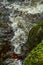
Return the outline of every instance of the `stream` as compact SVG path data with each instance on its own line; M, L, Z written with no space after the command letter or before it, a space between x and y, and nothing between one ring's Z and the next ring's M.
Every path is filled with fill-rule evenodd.
M37 4L37 6L36 7L32 7L32 6L31 7L28 5L28 6L24 6L23 5L21 6L19 4L16 4L16 3L10 4L10 5L5 6L6 5L6 3L8 4L7 0L4 0L2 4L5 6L5 8L8 8L9 10L11 10L10 15L9 15L9 19L12 22L10 25L13 28L14 34L13 38L10 40L11 41L11 43L14 46L14 51L13 51L15 54L22 56L23 54L21 50L23 45L25 44L28 38L29 31L33 27L34 23L33 24L30 22L29 21L32 21L27 18L26 18L26 13L28 15L28 14L32 14L33 16L34 14L38 14L39 13L39 14L43 12L43 4ZM16 59L7 59L7 60L5 60L5 63L7 63L8 65L22 65L23 62L22 59L17 59L17 58ZM22 16L20 15L21 13L20 12L22 12ZM31 5L31 2L32 0L30 2L30 5ZM18 11L18 12L15 12ZM25 19L27 19L25 20Z

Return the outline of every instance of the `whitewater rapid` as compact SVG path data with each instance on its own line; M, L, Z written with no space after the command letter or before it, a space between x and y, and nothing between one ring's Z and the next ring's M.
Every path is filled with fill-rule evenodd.
M39 4L35 7L23 6L18 5L14 3L8 6L5 7L11 9L12 9L13 6L12 14L11 12L9 18L12 23L11 25L13 29L14 33L14 35L12 39L11 40L12 45L15 47L14 50L15 53L17 54L21 54L21 45L25 44L26 40L27 40L27 36L25 31L27 31L28 33L27 29L28 31L28 28L26 28L26 22L21 18L23 17L17 16L15 19L14 14L14 10L16 10L28 13L28 14L32 14L41 13L43 12L43 4L39 5ZM22 65L22 61L20 60L14 59L16 60L12 60L15 61L9 64L10 65ZM23 29L19 27L18 26L20 22L20 25L24 26L23 27ZM29 25L30 25L30 24L29 23ZM30 26L30 28L31 28L31 27Z
M14 3L6 7L7 8L11 9L13 6L15 11L17 9L19 11L20 11L32 14L41 13L43 12L43 4L37 4L36 7L32 6L28 7L30 6L21 6Z

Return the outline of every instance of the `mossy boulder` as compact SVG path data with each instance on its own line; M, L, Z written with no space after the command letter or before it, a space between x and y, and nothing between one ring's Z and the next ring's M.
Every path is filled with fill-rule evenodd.
M39 20L41 21L37 21L39 22L35 24L29 32L28 38L27 42L23 45L22 50L23 55L23 59L28 55L28 51L30 53L33 48L37 46L37 43L38 45L41 41L42 39L43 41L43 19Z
M43 40L41 43L37 45L37 47L33 49L29 55L30 56L26 56L28 57L26 58L23 65L43 65Z
M35 25L33 27L30 31L29 34L27 43L29 47L29 49L31 49L35 47L35 45L36 47L38 43L40 43L43 38L43 19L41 20Z

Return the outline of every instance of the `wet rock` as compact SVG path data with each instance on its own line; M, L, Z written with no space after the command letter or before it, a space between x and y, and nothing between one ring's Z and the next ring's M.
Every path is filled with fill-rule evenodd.
M10 41L13 37L14 33L12 28L10 24L11 24L11 21L9 21L9 14L8 10L4 7L2 7L0 11L0 18L1 16L0 21L0 59L3 63L4 61L4 60L11 57L10 54L12 54L8 52L13 52L13 48L15 48L11 45L11 41ZM9 54L8 55L8 53L9 53Z

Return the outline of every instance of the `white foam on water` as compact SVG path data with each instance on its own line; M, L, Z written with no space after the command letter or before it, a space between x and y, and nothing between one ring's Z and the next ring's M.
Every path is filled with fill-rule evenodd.
M12 6L11 7L14 7L14 9L18 9L20 11L26 12L31 14L42 13L43 11L43 4L39 4L39 3L35 6L37 7L31 6L32 7L26 6L21 6L14 3L10 5ZM10 7L11 6L7 6L9 9Z
M11 22L12 22L11 26L13 27L14 35L12 39L11 40L13 46L15 47L14 52L17 54L21 54L21 46L20 45L25 43L27 38L26 36L25 29L27 30L25 23L25 21L20 17L18 16L16 19L12 13L14 13L14 11L10 14L10 18L9 16ZM14 3L12 4L11 4L11 8L13 5L14 9L17 9L17 7L19 11L21 11L26 12L31 14L42 13L43 11L43 5L41 4L42 5L38 5L35 7L30 7L26 6L28 7L23 6L23 7ZM22 61L21 60L17 60L17 59L12 63L9 65L22 65ZM23 26L24 30L23 30L20 28L18 26L19 23ZM6 6L9 8L10 6Z
M3 0L3 2L1 2L5 7L7 3L8 5L9 3L7 0Z

